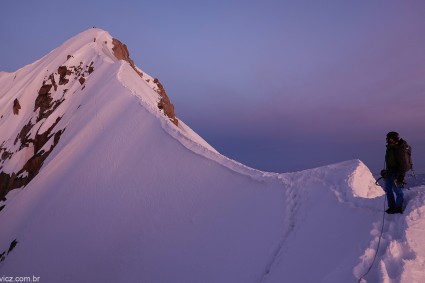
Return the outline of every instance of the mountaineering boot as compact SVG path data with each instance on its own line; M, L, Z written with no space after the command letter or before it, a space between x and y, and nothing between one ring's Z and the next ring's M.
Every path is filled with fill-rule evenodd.
M395 211L396 209L391 207L389 208L385 211L387 214L392 214L396 213Z
M395 207L395 210L394 208L393 213L398 213L402 214L403 212L403 211L402 207Z

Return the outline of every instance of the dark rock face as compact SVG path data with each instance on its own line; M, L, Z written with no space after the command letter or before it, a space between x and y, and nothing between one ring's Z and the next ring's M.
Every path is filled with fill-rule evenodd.
M140 77L143 77L143 73L138 70L135 65L133 60L130 57L129 52L127 46L118 40L114 38L113 39L113 47L112 49L114 53L114 55L118 60L122 60L127 61L134 70L138 73Z
M175 115L174 107L166 93L162 85L157 78L154 81L158 88L157 92L161 97L158 103L158 108L162 110L167 117L178 127L178 120ZM130 57L130 55L127 46L118 40L114 38L113 41L113 49L114 55L117 59L127 61L130 65L139 75L139 76L143 78L143 73L138 70L134 64L134 61Z
M85 79L83 76L79 78L79 81L81 85L83 85L85 81Z
M130 63L130 60L134 65L134 62L130 59L129 52L127 46L118 40L114 38L113 39L113 47L112 49L116 58L120 60L124 60Z
M58 130L56 133L54 129L62 117L59 117L53 125L48 130L41 134L37 133L34 139L29 139L28 134L33 126L30 120L22 129L18 136L16 137L15 144L19 141L21 141L20 150L33 144L34 148L34 155L24 164L23 168L16 173L8 174L0 171L0 199L2 199L10 190L27 185L38 173L42 166L44 161L58 144L61 136L65 129ZM3 160L10 158L13 154L5 150L2 155ZM50 139L53 139L53 143L47 151L42 149Z
M21 108L20 104L18 99L15 99L13 105L13 111L14 115L18 115L19 113L19 111Z
M94 63L92 62L87 66L83 67L83 61L77 66L59 66L56 72L46 76L40 88L35 91L34 100L34 110L35 122L31 117L28 121L20 130L13 143L14 146L19 145L19 150L15 151L7 148L7 141L0 141L0 199L4 199L6 195L10 190L26 186L39 172L42 167L44 162L59 142L65 128L57 128L62 117L57 117L55 121L46 131L40 132L40 124L37 131L33 126L39 122L50 117L69 94L66 87L59 94L57 93L59 86L65 85L71 82L79 82L83 89L89 76L94 70ZM5 162L13 157L13 155L23 149L33 147L33 153L21 168L16 171L11 173L7 173L2 170ZM21 108L19 101L15 99L13 107L14 114L18 115ZM69 55L67 59L71 59L72 55ZM51 146L46 146L49 142Z
M66 76L71 74L70 70L69 72L66 66L60 66L58 69L58 73L60 77L59 80L59 85L64 85L68 83L69 81L69 79L66 79Z
M4 197L10 189L10 181L11 177L10 175L3 172L0 172L0 199L3 199Z
M20 132L15 139L14 144L15 146L16 144L19 140L21 144L20 146L20 150L24 147L28 147L30 142L29 138L28 140L29 133L31 130L33 126L33 125L30 120L25 126L23 126Z
M15 238L10 244L8 250L6 251L2 251L4 252L0 253L0 262L3 262L5 259L8 254L9 256L9 253L13 251L13 249L17 246L18 242Z
M8 152L6 147L4 147L5 142L3 141L1 145L0 146L0 161L3 161L9 158L12 154L13 153Z
M172 122L177 126L178 126L178 120L175 115L174 108L174 107L166 93L165 90L162 85L156 77L153 82L158 86L158 91L157 91L161 98L159 102L158 103L158 108L164 111L164 114L168 117L169 117Z
M38 95L35 101L35 105L34 112L38 109L40 109L38 119L37 117L37 122L44 118L46 118L50 115L49 110L51 108L51 104L52 100L51 93L49 92L52 87L52 84L47 84L47 85L43 83L43 84L38 93Z

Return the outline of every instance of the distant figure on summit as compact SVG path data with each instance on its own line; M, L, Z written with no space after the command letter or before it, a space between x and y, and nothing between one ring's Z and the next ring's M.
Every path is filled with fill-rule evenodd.
M404 197L403 190L405 183L404 179L407 171L408 171L412 168L411 153L411 149L405 140L401 139L397 132L389 132L386 137L387 144L386 147L385 162L386 166L385 170L386 174L385 179L385 190L388 203L388 208L385 212L389 214L399 213L403 213L403 205ZM396 199L394 196L395 193Z

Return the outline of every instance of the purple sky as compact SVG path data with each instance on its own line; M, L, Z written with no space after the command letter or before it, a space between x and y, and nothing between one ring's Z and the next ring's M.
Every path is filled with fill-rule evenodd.
M71 37L93 26L101 28L128 45L131 57L142 70L160 79L176 109L176 114L218 150L229 157L258 169L278 172L300 170L359 157L375 173L382 169L386 132L396 130L413 145L416 172L425 172L425 15L425 1L417 0L396 1L392 0L372 1L234 1L228 0L188 1L157 0L153 1L28 1L7 1L0 10L0 71L14 71L38 59Z

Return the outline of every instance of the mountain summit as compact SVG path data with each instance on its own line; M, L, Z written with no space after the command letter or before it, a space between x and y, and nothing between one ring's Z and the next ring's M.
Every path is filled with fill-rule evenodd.
M373 282L397 280L405 282L422 279L424 251L415 244L423 241L417 228L425 227L420 215L424 208L425 196L418 190L411 189L409 206L404 215L390 217L380 232L384 201L382 189L378 186L368 168L359 159L299 172L278 174L255 170L221 155L174 114L174 108L160 82L136 67L126 46L103 30L92 28L72 38L39 60L13 73L0 73L0 264L1 279L36 276L42 282L351 282L364 278ZM378 239L381 244L377 262L366 277L362 277L371 266Z
M117 82L139 98L151 111L163 113L173 123L178 127L178 120L175 115L173 106L159 80L148 75L136 67L130 57L126 46L103 30L93 28L74 37L38 61L21 69L14 73L1 73L0 77L1 93L1 112L0 129L2 134L0 141L0 200L12 189L27 185L38 173L44 162L58 143L74 115L84 112L81 108L99 88L107 88L110 83L104 78L114 75ZM198 136L192 132L188 135L205 145ZM91 106L91 113L97 113L97 104ZM131 89L133 81L139 84ZM137 74L139 78L126 78ZM181 125L180 130L185 131L185 126ZM126 70L130 66L134 71ZM115 98L111 96L111 104Z

